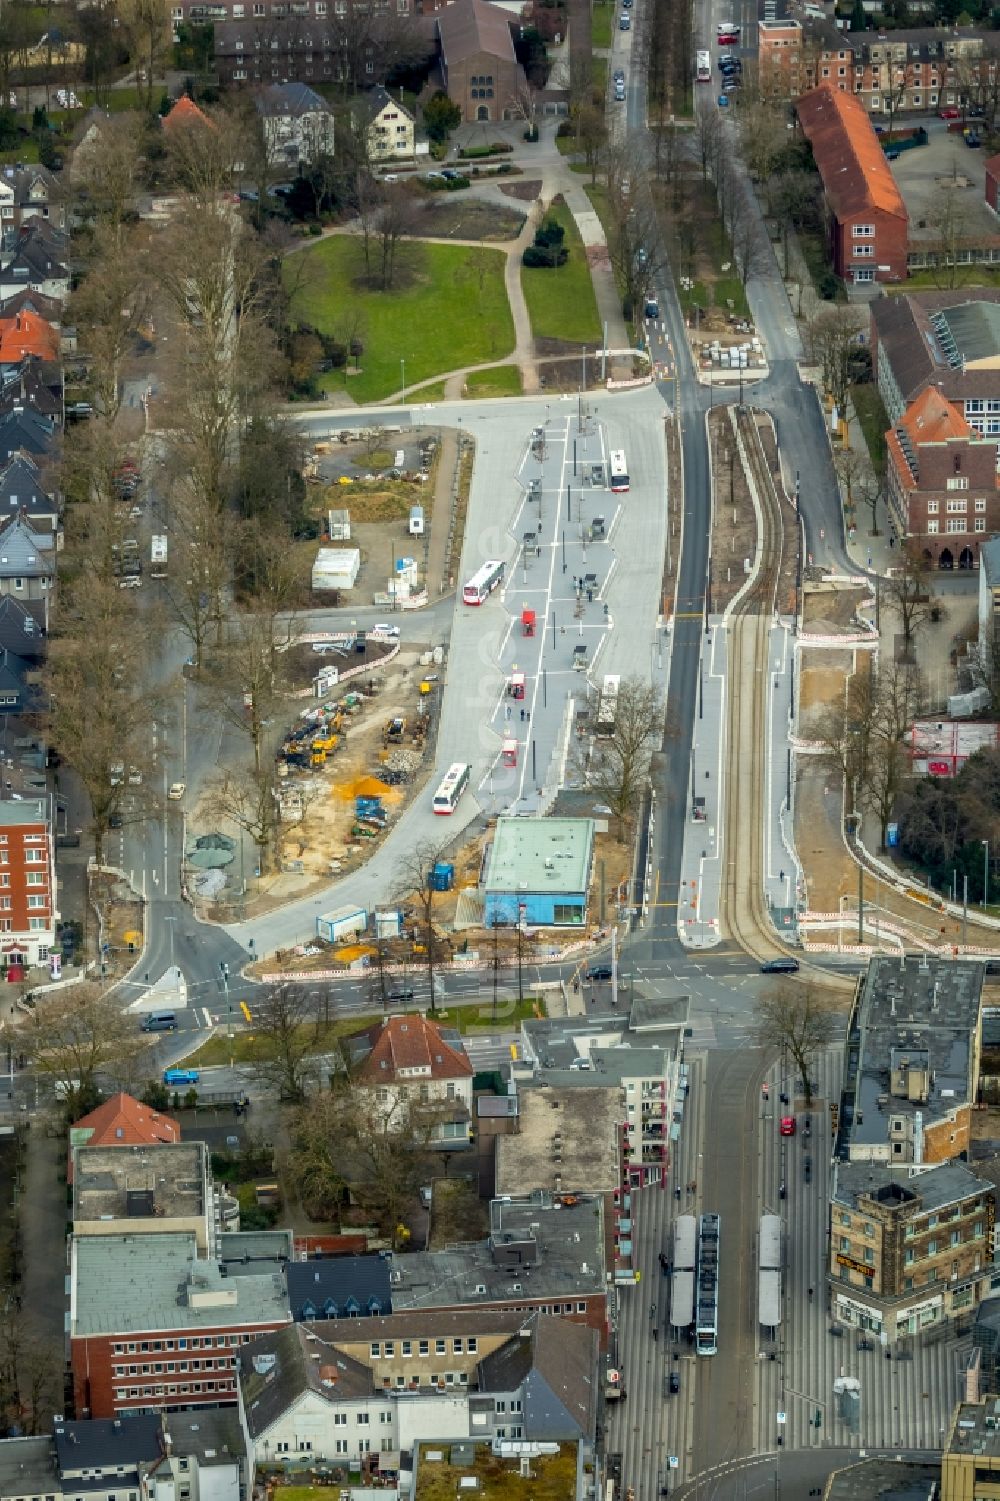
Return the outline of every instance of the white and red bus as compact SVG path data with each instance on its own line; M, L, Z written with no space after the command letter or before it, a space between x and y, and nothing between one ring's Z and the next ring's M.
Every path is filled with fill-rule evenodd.
M712 74L710 54L708 50L698 50L696 54L696 81L700 83L711 82Z
M433 796L433 812L439 815L450 815L453 811L468 785L470 776L470 766L465 763L454 763L449 769Z
M463 603L470 605L480 605L501 583L504 576L505 566L502 561L486 561L463 587Z
M613 493L619 493L628 492L630 485L625 450L612 451L610 458L610 488Z

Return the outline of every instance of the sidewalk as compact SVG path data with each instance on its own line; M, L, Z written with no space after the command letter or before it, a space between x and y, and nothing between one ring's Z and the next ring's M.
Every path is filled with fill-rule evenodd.
M723 616L709 617L709 636L703 636L697 715L694 722L689 783L687 816L685 821L678 899L677 927L680 940L687 948L712 948L722 940L720 921L722 862L723 781L726 725L727 636Z

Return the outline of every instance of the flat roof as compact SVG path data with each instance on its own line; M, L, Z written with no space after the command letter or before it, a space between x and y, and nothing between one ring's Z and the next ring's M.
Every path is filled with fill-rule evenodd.
M833 1472L828 1481L824 1501L931 1501L939 1494L941 1475L940 1461L937 1465L878 1457L866 1459Z
M620 1186L618 1133L624 1118L622 1087L616 1083L595 1084L595 1073L580 1071L580 1080L552 1086L545 1077L537 1086L519 1092L519 1128L516 1134L496 1138L496 1189L499 1194L519 1194L541 1190L554 1193L565 1191L609 1192Z
M1000 1456L1000 1398L990 1397L980 1403L961 1403L956 1411L952 1426L945 1443L944 1453L967 1453L995 1457Z
M91 1236L73 1238L70 1335L80 1337L134 1331L248 1326L286 1322L290 1317L284 1279L279 1268L234 1278L223 1276L217 1261L199 1260L193 1232L158 1234Z
M56 1462L55 1444L51 1435L0 1439L0 1495L5 1497L38 1496L50 1495L61 1488Z
M542 1298L591 1294L605 1290L603 1202L597 1197L581 1197L572 1204L548 1194L537 1193L526 1197L493 1200L490 1207L490 1233L485 1239L437 1251L419 1252L392 1259L391 1289L394 1312L514 1300L520 1297Z
M970 1099L973 1038L979 1021L984 969L982 962L913 958L901 962L894 958L875 958L870 961L858 1010L859 1037L856 1063L854 1111L847 1128L850 1145L867 1146L887 1142L890 1117L921 1115L926 1124L933 1124ZM891 1067L907 1058L925 1058L930 1080L928 1099L921 1101L898 1098L889 1094ZM889 1107L880 1107L888 1094Z
M589 881L595 824L591 818L514 818L501 816L497 819L494 837L489 854L487 872L483 885L486 892L528 893L547 892L586 892Z
M48 819L48 800L44 798L39 799L11 800L0 801L0 826L26 824L46 824Z
M626 1079L663 1078L670 1063L675 1059L681 1043L682 1022L657 1032L632 1033L627 1017L605 1016L527 1020L522 1023L522 1035L525 1046L525 1062L544 1071L531 1080L523 1078L516 1063L513 1070L525 1084L541 1083L553 1085L620 1082ZM592 1062L592 1069L568 1072L574 1060L588 1059Z
M73 1204L73 1223L91 1223L97 1221L123 1221L148 1218L169 1219L203 1217L206 1209L207 1150L200 1141L109 1146L81 1146L74 1149Z
M481 1501L531 1501L536 1494L567 1497L575 1494L578 1482L578 1453L576 1443L559 1443L557 1453L532 1454L529 1474L521 1475L516 1452L498 1463L490 1444L471 1441L422 1441L414 1448L414 1501L440 1501L467 1494Z
M930 1212L994 1189L993 1183L980 1177L958 1160L925 1168L911 1165L894 1166L867 1162L835 1162L830 1199L849 1208L856 1207L859 1197L884 1195L901 1197L908 1194L919 1197L921 1212Z

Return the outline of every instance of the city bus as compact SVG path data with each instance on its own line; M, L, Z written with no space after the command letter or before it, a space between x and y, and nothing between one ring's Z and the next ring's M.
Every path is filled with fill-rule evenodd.
M626 457L624 450L616 450L611 453L610 460L611 491L615 493L623 493L629 490L629 478Z
M451 815L468 785L470 777L470 765L463 763L455 763L449 769L433 796L433 812L439 815Z
M712 74L710 52L706 50L698 50L696 54L696 81L700 83L711 82Z
M463 587L463 603L471 605L480 605L503 581L505 566L503 562L494 560L485 562L467 583Z
M606 738L613 735L615 727L620 680L619 676L609 674L604 677L597 712L595 731L597 737Z

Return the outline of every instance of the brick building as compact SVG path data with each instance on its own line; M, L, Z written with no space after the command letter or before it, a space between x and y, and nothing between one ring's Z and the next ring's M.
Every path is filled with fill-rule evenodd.
M158 1111L120 1091L70 1126L69 1141L69 1161L67 1181L72 1184L74 1148L85 1146L119 1148L127 1146L152 1146L178 1143L181 1139L181 1125L172 1117Z
M836 1321L885 1336L890 1342L971 1313L988 1292L992 1268L992 1240L995 1217L996 1187L956 1161L925 1169L854 1163L835 1164L830 1207L830 1260L831 1308Z
M907 274L908 213L874 130L861 102L825 83L799 98L796 108L801 129L811 146L823 186L827 210L831 258L835 272L846 281L857 284L902 280Z
M503 9L484 0L456 0L438 13L436 25L444 87L452 101L461 108L464 121L470 123L502 120L514 116L514 102L525 87L525 75L515 56L509 17Z
M1000 289L984 288L934 292L928 291L878 298L872 303L870 336L874 371L878 389L891 423L898 424L909 405L931 384L960 412L974 432L991 436L1000 444Z
M995 80L996 58L985 49L982 36L969 31L949 31L942 28L899 29L888 33L841 31L829 20L787 20L758 22L759 74L762 90L771 97L793 99L824 83L857 99L869 114L881 117L925 111L931 114L944 107L966 108Z
M50 803L44 798L0 802L0 966L8 969L45 963L55 943L56 902L57 894Z
M935 386L929 386L912 402L896 426L887 433L887 504L896 536L918 538L930 565L945 569L978 567L980 548L986 536L1000 530L1000 493L997 481L997 441L975 433L957 407L948 402Z
M226 1259L199 1260L194 1233L134 1235L123 1233L71 1240L69 1337L75 1413L79 1417L112 1417L123 1412L146 1412L236 1403L236 1353L245 1343L292 1321L281 1271L287 1256L268 1255L273 1242L281 1242L290 1254L291 1235L248 1234L226 1237Z

